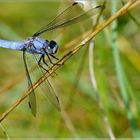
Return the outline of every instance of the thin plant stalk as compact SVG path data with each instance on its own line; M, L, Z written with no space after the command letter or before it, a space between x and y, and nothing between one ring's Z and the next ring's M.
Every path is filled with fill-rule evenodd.
M96 100L98 104L99 109L101 113L102 118L104 122L106 129L111 140L115 140L115 137L112 130L107 116L104 109L103 104L101 100L100 93L97 91L99 91L97 87L97 84L95 76L94 67L94 53L95 37L89 44L89 69L90 77L92 85L96 99ZM106 3L106 1L104 1L103 6L103 7L100 12L98 18L97 16L96 22L93 18L93 24L95 23L94 27L96 28L97 24L98 25L100 18L101 17L105 7Z
M127 92L128 92L126 88L125 89L126 85L124 77L125 77L125 76L122 68L120 56L119 51L117 45L118 45L117 42L117 30L116 32L117 26L117 21L114 21L112 24L112 40L111 44L113 51L114 61L117 75L118 83L119 81L120 91L121 95L126 109L127 115L128 120L129 120L132 132L132 133L135 138L138 137L138 133L136 125L133 114L130 108L129 102L129 98ZM116 11L117 7L116 5L116 1L112 1L112 16Z
M111 140L115 140L115 136L114 136L113 132L109 123L109 121L105 112L102 102L100 98L100 94L98 92L96 81L96 79L94 73L94 67L93 63L94 65L93 59L94 41L91 41L89 47L89 65L90 75L91 81L94 91L94 92L96 96L96 100L98 104L103 120L105 124L106 129Z

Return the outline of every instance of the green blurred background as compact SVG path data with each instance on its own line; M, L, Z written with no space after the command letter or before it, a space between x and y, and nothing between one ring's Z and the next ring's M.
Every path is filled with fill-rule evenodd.
M115 137L140 137L140 109L139 105L140 93L140 52L139 48L140 40L139 30L140 32L139 15L140 9L138 6L131 11L136 21L127 14L118 19L118 25L115 30L111 31L113 29L112 25L109 26L103 31L97 35L95 41L94 56L93 60L97 87L96 92L92 85L89 70L89 44L85 45L82 49L66 62L57 72L58 75L51 78L51 81L61 102L62 112L58 112L55 108L44 96L43 92L48 92L48 90L43 91L39 87L36 91L38 108L37 117L33 117L28 106L28 99L24 100L21 104L4 119L2 123L7 135L11 138L47 137L52 138L56 137L61 138L68 137L66 138L79 137L83 138L90 137L100 138L103 137L108 138L109 136L107 126L104 122L103 116L107 118L111 129ZM59 1L60 0L52 1L47 0L45 1L0 1L0 38L2 39L19 41L31 36L43 26L53 19L59 12L72 3L73 2ZM27 91L28 87L22 57L22 52L5 49L0 48L0 114L2 114ZM51 40L52 39L57 41L60 47L60 49L56 55L59 59L76 45L67 45L73 40L90 29L92 29L91 21L89 18L86 22L82 22L74 25L71 25L63 29L56 30L46 33L41 38ZM101 22L111 16L111 9L113 12L113 0L108 2L101 18ZM40 77L33 71L31 75L34 82ZM29 56L29 65L35 64L30 53ZM116 1L114 4L118 9L122 6L121 2ZM1 127L0 132L0 137L5 138L6 136ZM103 107L103 113L100 108L99 103L101 103ZM96 3L100 4L104 1L101 0ZM96 99L98 93L100 100ZM113 40L115 34L117 39Z

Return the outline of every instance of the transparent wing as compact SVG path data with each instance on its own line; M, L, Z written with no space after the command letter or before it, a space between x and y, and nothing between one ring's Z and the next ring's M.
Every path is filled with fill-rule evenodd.
M48 79L47 77L43 84L45 84L45 87L50 91L48 93L44 92L44 93L52 104L60 111L61 110L60 105L59 99L56 94L54 89ZM40 69L41 74L45 73L44 72L44 70L39 67L39 64L38 67L39 71ZM33 54L34 57L34 59L37 63L39 59L34 55Z
M81 3L73 3L73 4L69 6L69 7L64 10L57 16L48 24L41 29L32 36L38 36L45 32L55 29L67 26L78 22L88 18L95 15L99 13L101 7L103 6L99 5L101 6L97 6L85 12L80 8Z
M29 96L29 106L31 109L33 115L36 116L36 111L37 113L36 109L36 105L37 107L36 102L36 97L34 91L32 87L33 87L32 84L32 83L29 73L26 61L26 54L25 56L26 52L24 50L23 52L23 59L25 68L26 74L28 80L28 84L29 88L32 88L32 92Z
M41 32L49 27L54 25L59 22L63 20L72 9L76 9L74 8L78 6L76 5L80 5L78 3L74 3L65 9L60 13L46 25L34 34L34 36L36 36L40 34L41 34Z

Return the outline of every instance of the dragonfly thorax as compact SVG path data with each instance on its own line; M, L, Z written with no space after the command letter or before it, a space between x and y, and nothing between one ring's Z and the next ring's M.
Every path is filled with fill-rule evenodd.
M25 50L30 53L43 54L55 54L57 52L58 48L58 46L56 42L52 40L51 41L40 39L42 38L36 37L31 37L33 38L28 38L25 42L26 46L25 44L23 49L27 49Z

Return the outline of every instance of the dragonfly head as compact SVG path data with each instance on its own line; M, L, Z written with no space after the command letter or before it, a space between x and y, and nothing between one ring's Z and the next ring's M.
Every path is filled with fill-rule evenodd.
M49 54L55 54L57 52L58 48L58 46L56 42L52 40L50 41L46 40L47 46L45 47L45 51Z

